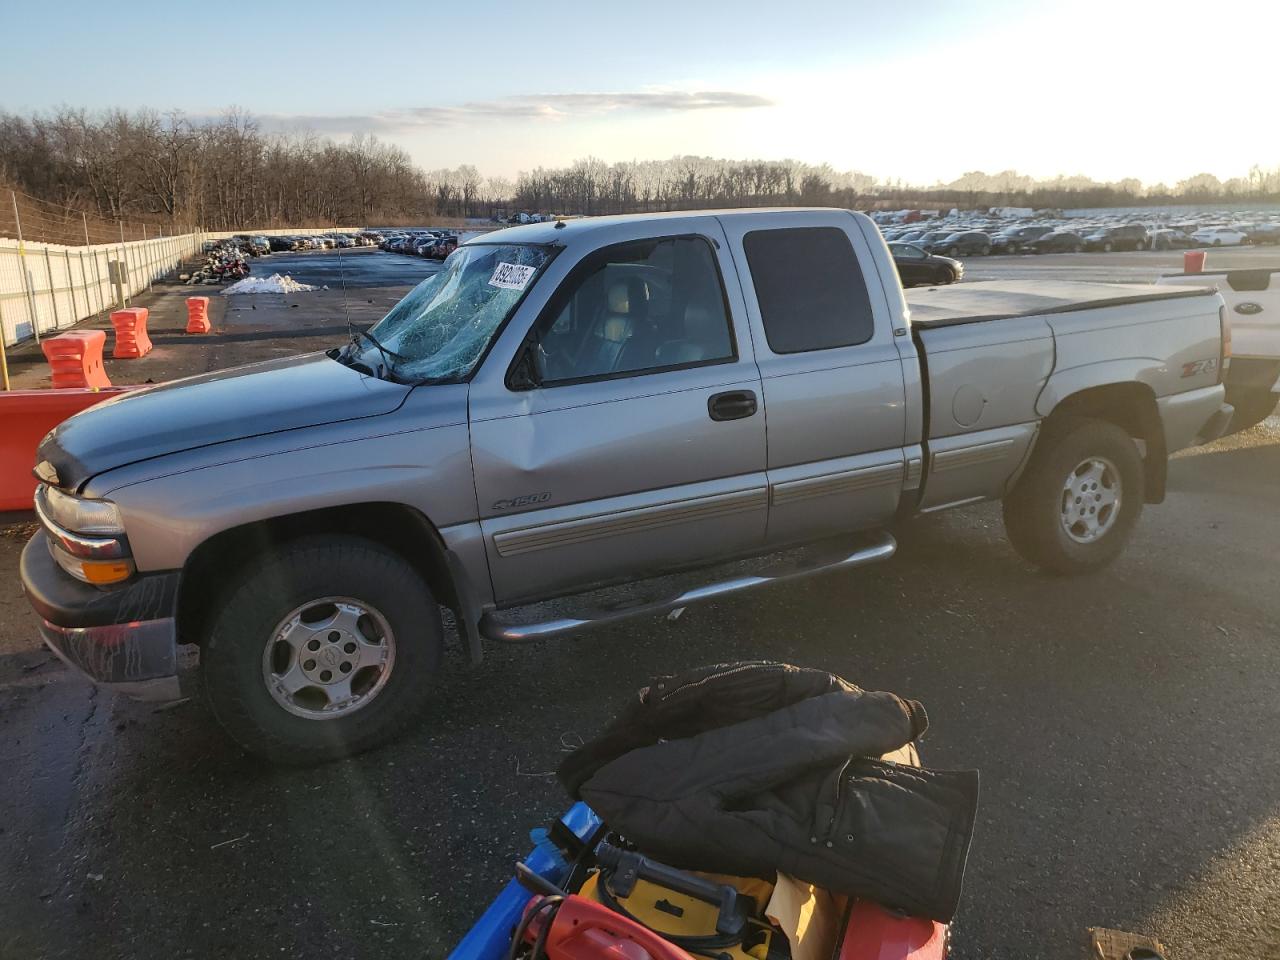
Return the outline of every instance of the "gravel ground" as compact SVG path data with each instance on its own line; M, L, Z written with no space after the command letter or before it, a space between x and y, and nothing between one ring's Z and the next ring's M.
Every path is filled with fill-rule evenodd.
M1280 599L1274 557L1280 530L1280 420L1175 458L1167 503L1146 510L1129 551L1106 573L1066 581L1038 575L1005 544L998 508L985 506L917 521L901 532L899 555L886 564L688 609L677 621L649 618L534 647L494 647L478 669L452 649L429 723L403 741L350 762L309 770L272 770L223 739L198 697L167 710L96 694L42 650L15 578L0 587L0 756L8 767L0 792L0 958L420 957L442 957L508 876L527 834L567 805L550 773L567 743L591 734L648 675L727 658L772 657L831 669L871 689L889 689L924 701L934 724L921 750L930 766L982 769L983 799L955 941L959 958L1083 958L1088 926L1110 926L1158 935L1178 957L1280 956L1280 706L1275 696ZM272 257L266 269L332 288L274 303L232 301L199 351L175 332L157 340L157 355L111 369L118 382L158 379L341 341L346 332L333 254ZM430 266L391 255L359 250L343 264L353 322L373 320ZM152 330L173 324L187 290L156 289ZM13 571L27 529L0 529L0 566ZM983 270L1017 272L1025 257L980 260ZM37 381L41 366L30 362L19 374Z

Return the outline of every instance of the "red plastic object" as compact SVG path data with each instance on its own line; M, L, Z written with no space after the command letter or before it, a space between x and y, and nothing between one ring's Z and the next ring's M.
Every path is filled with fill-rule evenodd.
M115 331L115 345L112 354L113 358L139 358L150 352L153 347L147 332L147 323L150 309L144 307L115 310L109 315Z
M70 416L92 405L136 388L132 387L114 387L99 391L80 389L58 390L33 390L0 392L0 465L0 511L30 511L36 482L32 474L37 446L48 431Z
M1184 251L1184 273L1189 274L1195 274L1203 272L1206 260L1206 251L1201 250L1197 251Z
M44 340L40 344L52 371L52 384L54 388L97 388L110 387L111 383L103 367L103 351L107 334L101 330L70 331Z
M869 901L857 900L852 906L836 960L945 960L947 926L929 919L907 916L891 911Z
M211 326L208 316L209 297L204 296L195 296L186 299L188 314L188 321L186 329L187 334L195 333L200 334L210 332Z
M547 960L695 960L689 954L642 925L621 916L603 905L572 894L563 901L554 916L545 944ZM545 915L551 907L534 918L526 935L532 943L547 923ZM544 899L535 896L526 911L534 910Z

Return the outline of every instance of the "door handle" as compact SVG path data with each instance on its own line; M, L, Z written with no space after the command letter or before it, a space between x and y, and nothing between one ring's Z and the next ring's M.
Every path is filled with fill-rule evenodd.
M712 395L708 400L708 412L711 419L718 422L749 417L755 414L757 410L757 400L754 392L747 390L735 390Z

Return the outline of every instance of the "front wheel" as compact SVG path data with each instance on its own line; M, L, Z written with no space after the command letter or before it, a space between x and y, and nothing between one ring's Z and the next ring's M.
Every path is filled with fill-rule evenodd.
M398 735L423 713L429 703L430 684L442 656L441 616L425 582L405 559L378 544L358 537L336 536L298 540L252 562L220 601L200 656L206 698L218 722L246 750L273 761L300 764L324 761L370 749Z
M1010 541L1021 557L1050 572L1069 575L1095 571L1110 563L1123 549L1144 506L1143 464L1134 441L1118 426L1099 420L1064 417L1045 424L1028 468L1004 502L1004 520Z
M1146 248L1146 244L1142 241L1138 241L1135 245L1135 250L1138 252L1143 252Z

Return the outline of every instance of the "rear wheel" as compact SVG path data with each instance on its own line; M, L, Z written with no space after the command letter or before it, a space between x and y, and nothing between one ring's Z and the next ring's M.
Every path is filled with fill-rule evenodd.
M1011 543L1022 557L1043 569L1060 574L1079 574L1097 570L1111 562L1123 549L1144 505L1143 465L1134 441L1119 426L1098 420L1064 417L1046 424L1028 467L1004 503L1004 520Z
M1145 251L1146 247L1146 243L1142 241L1138 241L1135 245L1135 250L1139 252Z
M202 648L201 665L206 697L218 722L244 749L273 761L306 764L332 759L374 747L396 736L421 715L429 703L430 683L442 655L442 629L439 611L426 584L408 562L386 548L361 538L343 536L299 540L266 555L250 566L222 600Z
M1110 253L1113 249L1113 245L1109 242L1104 242L1102 246L1102 251L1105 253Z

